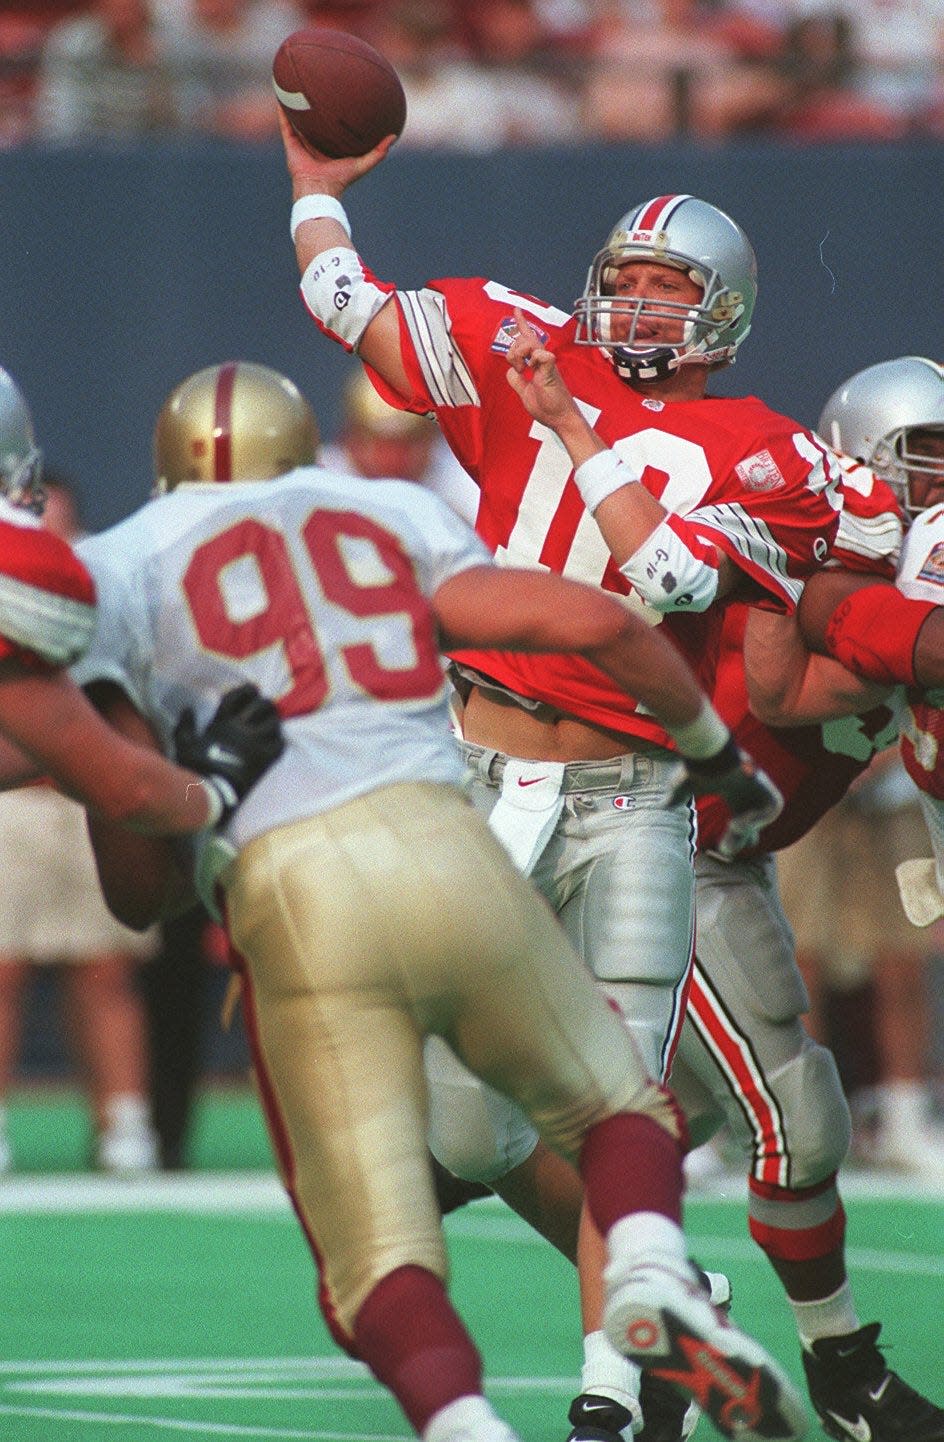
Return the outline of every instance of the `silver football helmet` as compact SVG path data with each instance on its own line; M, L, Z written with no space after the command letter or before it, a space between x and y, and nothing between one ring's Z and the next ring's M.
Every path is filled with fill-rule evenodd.
M835 390L823 408L817 429L833 448L863 462L891 485L908 514L915 514L923 507L912 500L910 489L911 475L919 474L944 484L944 458L932 458L912 451L909 437L915 430L940 430L944 435L944 366L924 357L908 356L870 366L856 373Z
M272 479L315 461L320 442L318 425L310 404L290 380L269 367L249 362L227 362L201 369L178 384L166 399L157 419L154 435L155 493L162 494L173 490L180 484L203 482L234 482Z
M611 352L618 373L628 380L662 379L683 363L713 365L733 362L736 351L749 332L757 291L757 271L755 253L746 235L732 219L715 206L689 195L664 195L635 206L620 219L592 263L583 295L576 303L577 343L604 347ZM622 264L642 260L672 266L688 274L702 289L701 301L695 305L614 293L617 273ZM683 338L678 344L653 346L635 341L641 317L683 320ZM612 322L616 316L629 318L628 335L614 340Z
M42 454L36 444L31 413L22 392L7 371L0 367L0 492L13 504L41 514L45 497L41 488Z

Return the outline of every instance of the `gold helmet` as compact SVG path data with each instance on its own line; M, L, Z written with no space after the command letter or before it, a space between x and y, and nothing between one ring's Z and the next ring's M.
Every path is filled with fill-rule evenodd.
M168 397L159 413L154 435L155 493L164 494L185 483L269 480L315 461L320 441L318 425L310 405L290 380L264 365L246 362L228 362L202 369L178 384Z
M365 373L358 370L346 385L343 398L344 425L346 429L355 429L376 437L385 439L404 440L429 434L434 426L429 416L399 409L387 403L379 394Z

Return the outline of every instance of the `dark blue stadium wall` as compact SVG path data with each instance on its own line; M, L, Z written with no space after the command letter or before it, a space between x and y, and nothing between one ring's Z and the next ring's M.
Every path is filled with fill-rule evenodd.
M378 273L410 286L441 274L483 274L568 308L609 228L629 205L654 194L686 190L722 205L740 221L756 243L761 283L754 333L720 389L753 392L810 424L827 395L846 373L903 352L944 356L941 254L944 237L944 145L923 142L902 146L796 147L754 143L640 150L614 146L505 153L486 158L399 152L348 195L355 239ZM121 518L146 496L150 481L150 435L156 410L172 384L200 365L235 357L264 361L292 375L313 400L329 436L336 425L339 390L353 363L318 333L303 312L288 232L289 188L280 150L191 141L93 151L24 149L0 154L3 227L0 248L0 358L28 393L50 462L76 479L94 529Z

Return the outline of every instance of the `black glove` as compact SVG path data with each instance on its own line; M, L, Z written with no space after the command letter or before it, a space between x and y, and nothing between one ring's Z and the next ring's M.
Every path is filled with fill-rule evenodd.
M670 781L669 805L679 802L692 792L695 796L718 795L727 803L731 817L717 847L717 854L729 860L740 852L755 845L762 830L778 817L783 807L783 797L772 781L733 740L729 739L723 748L712 757L697 761L687 758L680 761Z
M225 692L213 717L201 733L197 731L192 708L185 708L173 734L175 760L180 764L204 776L218 792L223 806L222 821L227 818L266 769L280 757L285 746L277 708L250 682Z

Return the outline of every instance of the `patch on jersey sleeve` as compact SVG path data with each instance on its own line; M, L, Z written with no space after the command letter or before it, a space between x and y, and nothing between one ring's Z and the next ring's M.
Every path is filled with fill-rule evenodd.
M786 480L769 450L765 449L735 465L735 472L747 489L757 492L767 492L786 486Z
M503 318L490 345L491 351L500 354L506 354L518 333L517 323L514 316ZM533 319L529 315L528 320L542 346L546 346L550 334L536 325Z
M935 543L929 552L915 578L934 585L944 587L944 539Z

